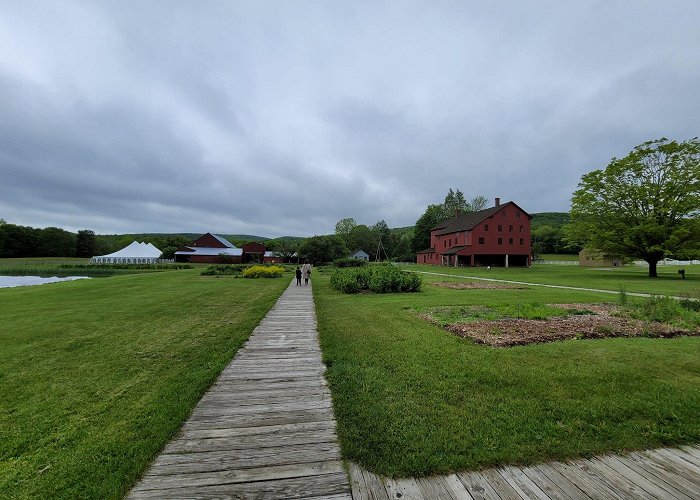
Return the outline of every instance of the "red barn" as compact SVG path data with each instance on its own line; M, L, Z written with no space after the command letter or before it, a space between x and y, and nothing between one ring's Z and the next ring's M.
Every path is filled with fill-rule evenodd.
M431 247L417 253L417 263L449 266L529 266L531 262L531 240L530 221L532 217L512 201L500 205L500 199L496 198L495 206L478 212L468 213L444 221L431 229Z
M241 263L243 256L243 250L236 247L223 237L209 233L206 233L198 238L191 244L185 247L178 248L175 254L175 262L204 263Z

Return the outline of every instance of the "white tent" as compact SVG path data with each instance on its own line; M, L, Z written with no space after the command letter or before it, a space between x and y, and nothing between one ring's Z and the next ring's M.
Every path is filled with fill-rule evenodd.
M106 264L126 263L133 264L155 263L161 262L160 255L163 253L151 243L143 243L135 241L126 247L116 252L106 255L92 257L89 263Z

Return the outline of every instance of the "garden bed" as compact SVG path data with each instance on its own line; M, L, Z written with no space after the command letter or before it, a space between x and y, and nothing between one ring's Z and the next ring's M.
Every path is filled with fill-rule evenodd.
M620 337L673 337L681 335L699 335L700 331L680 327L665 323L647 321L626 317L623 310L617 306L606 304L552 304L547 307L561 308L572 313L540 319L511 318L493 319L479 319L449 323L441 322L429 313L419 314L422 318L440 324L450 332L478 343L496 347L506 347L573 339L586 339Z

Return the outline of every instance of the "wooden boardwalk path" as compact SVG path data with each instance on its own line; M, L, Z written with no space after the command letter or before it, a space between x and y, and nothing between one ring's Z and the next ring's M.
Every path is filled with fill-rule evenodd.
M311 285L298 287L292 283L199 403L177 437L168 444L127 498L308 498L351 499L351 493L347 473L340 458L329 389L326 384L318 339Z
M427 499L466 500L520 500L636 499L681 500L700 499L700 446L686 446L560 462L553 462L526 467L506 466L483 470L422 478L392 479L380 477L349 463L350 482L340 457L329 390L324 379L311 286L298 287L291 284L198 405L175 439L168 444L130 494L128 498L273 498L277 499L310 498L369 500L416 500Z
M386 500L393 499L410 500L435 499L458 500L515 500L526 499L549 500L609 499L690 500L700 499L700 447L696 445L636 452L623 455L607 455L567 462L552 462L525 467L506 466L479 471L421 478L394 479L384 478L368 472L354 464L350 465L353 500Z

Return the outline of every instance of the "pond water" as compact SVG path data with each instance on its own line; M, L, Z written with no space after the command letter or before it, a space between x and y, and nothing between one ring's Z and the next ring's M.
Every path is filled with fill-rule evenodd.
M60 277L49 277L27 276L0 276L0 288L5 288L23 286L29 286L66 281L71 281L81 279L91 279L88 277L82 276Z

